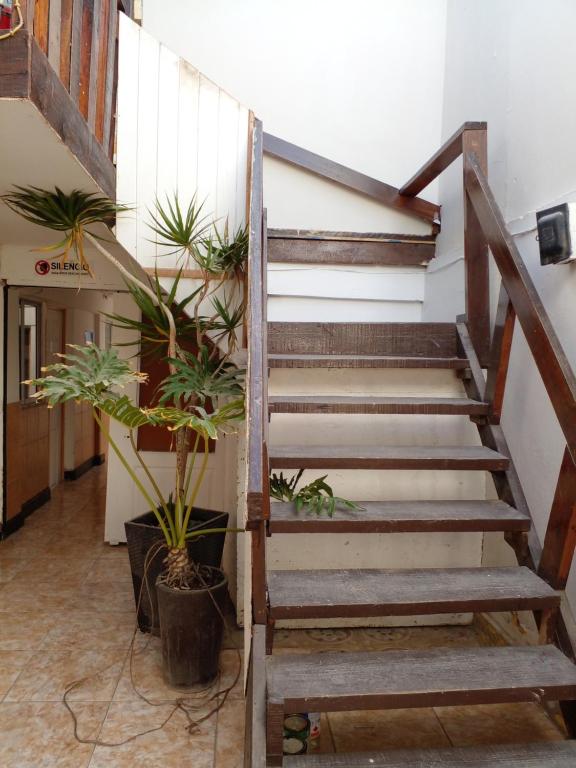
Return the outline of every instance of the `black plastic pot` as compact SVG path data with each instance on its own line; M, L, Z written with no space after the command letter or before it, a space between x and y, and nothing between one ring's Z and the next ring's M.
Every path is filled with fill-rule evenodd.
M157 541L164 541L164 537L153 512L148 512L125 523L125 527L135 600L137 607L144 576L144 565L148 551ZM163 549L150 563L147 576L147 588L144 584L137 618L139 627L142 632L150 632L159 636L158 608L156 594L156 580L160 573L167 550ZM225 538L225 533L208 535L204 537L190 541L187 548L191 559L198 564L220 568ZM228 523L228 514L200 508L193 508L189 528L200 530L204 528L226 528Z
M197 590L182 590L171 588L157 581L157 591L160 623L164 680L170 685L177 687L188 687L201 683L210 683L218 674L219 658L224 632L223 615L226 603L228 583L224 573L220 570L221 580L216 586Z

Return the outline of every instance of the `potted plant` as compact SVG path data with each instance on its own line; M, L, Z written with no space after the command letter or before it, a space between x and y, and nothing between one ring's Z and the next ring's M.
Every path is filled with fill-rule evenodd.
M178 252L183 266L166 296L157 276L149 284L134 278L105 248L105 243L86 228L96 221L107 223L112 215L125 209L95 195L20 188L3 198L8 205L31 221L65 233L64 240L54 247L62 249L61 258L75 258L87 265L83 240L91 242L100 253L119 268L141 313L141 320L115 316L113 323L136 332L141 354L155 354L165 361L167 372L157 389L154 403L144 407L118 391L130 383L145 384L147 377L118 356L117 350L101 349L92 344L71 348L62 361L47 367L35 382L37 399L46 399L50 407L71 400L89 403L101 431L146 502L161 535L146 554L145 572L161 557L162 568L156 581L165 678L172 685L189 685L210 680L216 676L223 629L222 611L227 592L226 576L219 568L192 560L189 545L201 536L226 533L226 525L191 524L208 461L210 441L234 429L244 417L243 373L233 361L245 305L242 288L247 252L247 233L241 229L232 239L209 224L194 199L183 212L176 197L163 206L157 201L151 224L160 244ZM176 466L173 492L167 497L162 493L134 438L135 430L145 426L168 429L174 436ZM131 451L145 477L141 480L106 426L103 414L121 423L129 431ZM183 267L193 260L203 274L199 288L182 300L176 299ZM147 579L141 592L153 591ZM200 314L208 301L210 312L207 316ZM223 297L215 291L227 284Z

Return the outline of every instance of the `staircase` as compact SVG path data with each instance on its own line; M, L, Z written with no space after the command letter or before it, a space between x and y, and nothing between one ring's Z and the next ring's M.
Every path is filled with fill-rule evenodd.
M466 323L339 323L266 321L266 224L260 268L253 263L252 285L263 286L263 302L252 301L251 328L262 328L262 337L252 339L250 367L252 398L249 445L248 529L253 531L252 574L255 624L266 628L266 659L259 657L261 646L255 641L252 658L251 767L281 765L291 768L454 768L459 765L468 768L566 768L576 766L576 741L443 750L410 750L370 753L287 756L283 755L283 719L289 713L374 710L519 702L560 702L569 733L575 734L576 670L562 636L561 576L538 568L538 562L551 562L550 549L569 537L565 509L558 509L567 497L565 479L558 493L554 536L546 538L543 558L537 550L531 518L499 421L509 350L511 303L502 299L492 344L477 343L486 318L474 317L473 307ZM344 620L504 612L533 611L540 632L540 645L275 655L274 628L278 620ZM313 569L272 569L266 566L266 537L315 534L480 533L501 531L517 556L518 567L402 568L347 568ZM338 509L332 517L297 512L293 504L268 501L267 474L273 470L382 471L380 470L491 473L498 500L356 500L357 509ZM268 435L268 414L273 424L277 414L299 417L303 414L356 415L456 416L476 423L480 445L448 445L276 444ZM268 372L277 369L315 369L321 391L321 377L336 369L413 369L414 375L436 368L462 380L466 397L388 397L359 394L268 395ZM294 253L275 236L269 241L274 260L336 259L335 263L362 263L362 242L330 251L331 237L316 236L317 248L303 250L300 242ZM481 362L476 351L490 349ZM402 258L402 248L395 248L396 258ZM377 259L373 247L366 258ZM465 130L458 139L466 146ZM412 247L405 258L415 259Z

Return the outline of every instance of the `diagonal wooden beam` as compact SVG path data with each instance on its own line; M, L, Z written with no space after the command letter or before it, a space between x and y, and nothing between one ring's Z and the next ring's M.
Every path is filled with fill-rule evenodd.
M401 195L398 189L394 187L327 158L267 133L264 133L264 153L337 183L347 188L370 197L387 206L395 208L406 214L414 216L436 225L440 219L440 206L418 197L409 197Z

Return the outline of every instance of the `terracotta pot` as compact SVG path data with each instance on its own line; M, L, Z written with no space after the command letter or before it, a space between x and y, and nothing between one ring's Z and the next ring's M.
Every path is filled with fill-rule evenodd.
M196 590L182 590L170 588L158 580L156 586L158 602L164 679L169 685L179 687L211 682L218 675L219 659L224 630L223 614L225 609L228 585L227 578L222 571L216 568L221 576L221 581L214 587Z

